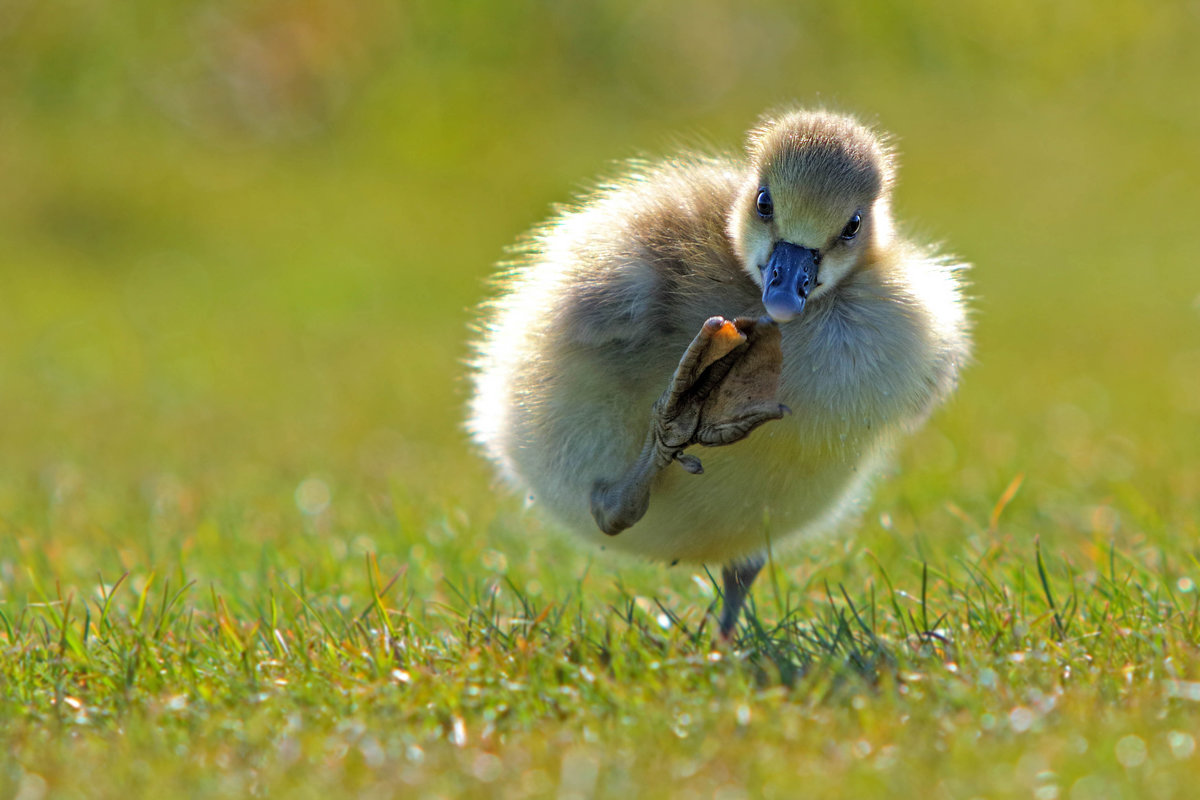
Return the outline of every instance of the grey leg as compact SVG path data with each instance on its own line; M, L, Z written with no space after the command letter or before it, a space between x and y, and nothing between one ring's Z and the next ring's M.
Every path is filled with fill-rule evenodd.
M724 641L730 641L751 585L765 564L765 558L761 555L757 555L747 560L727 565L722 570L724 603L719 622L719 634Z
M677 459L688 472L698 475L702 470L699 459L684 454L683 450L690 445L700 424L700 415L703 402L732 366L732 361L718 362L728 354L744 345L746 337L740 334L733 338L717 336L726 322L721 316L707 320L681 359L665 391L653 405L648 433L638 459L615 481L597 481L590 495L590 510L599 528L608 535L615 535L630 527L644 516L649 506L651 484L656 476Z
M619 476L595 481L590 496L590 511L600 530L614 536L638 522L648 511L652 485L659 474L676 461L691 474L703 473L700 459L683 451L691 445L719 446L738 442L761 424L782 417L787 409L776 401L782 360L779 328L768 319L758 320L745 318L729 321L717 315L706 321L685 352L662 395L652 406L647 435L637 459Z
M604 533L613 536L630 527L644 516L649 506L651 482L677 456L662 445L651 432L636 462L614 484L597 480L590 497L590 510L598 526Z

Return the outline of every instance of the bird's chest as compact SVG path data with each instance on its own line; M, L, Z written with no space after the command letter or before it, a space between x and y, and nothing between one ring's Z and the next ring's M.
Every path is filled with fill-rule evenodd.
M852 308L820 314L791 330L784 330L780 401L793 411L783 422L790 435L806 446L818 445L831 450L858 449L905 426L925 406L930 384L930 369L912 330L902 314L856 314Z

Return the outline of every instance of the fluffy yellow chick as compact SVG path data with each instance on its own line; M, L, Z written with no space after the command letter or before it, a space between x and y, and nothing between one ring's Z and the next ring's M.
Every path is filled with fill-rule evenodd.
M656 163L638 163L531 232L516 262L500 277L498 296L486 306L475 358L469 430L503 477L565 527L596 544L656 559L722 565L725 599L719 632L728 638L768 546L801 541L833 526L860 502L900 436L916 428L953 390L970 345L962 278L963 267L898 234L889 208L896 160L879 135L847 115L798 110L766 116L748 135L744 157L687 153ZM693 445L709 445L700 462Z

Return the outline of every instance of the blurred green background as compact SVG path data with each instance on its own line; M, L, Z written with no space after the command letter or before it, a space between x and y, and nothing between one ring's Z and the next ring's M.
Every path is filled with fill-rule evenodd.
M877 501L901 532L950 503L981 519L1015 475L1026 474L1015 536L1113 536L1134 546L1147 528L1195 539L1200 492L1200 224L1200 3L1064 0L1052 4L711 2L341 3L328 0L193 3L5 0L0 12L0 514L9 529L0 579L11 580L31 561L69 579L163 563L187 572L237 575L283 547L293 568L308 562L300 533L330 533L342 555L372 549L432 584L439 572L417 556L467 530L457 549L480 553L495 518L508 534L500 555L534 559L535 524L493 493L488 472L460 433L469 324L494 265L518 235L619 159L702 139L733 149L761 111L782 103L819 104L856 113L894 134L902 159L897 212L910 228L973 263L978 355L954 404L903 452L901 476ZM310 476L308 501L293 493Z

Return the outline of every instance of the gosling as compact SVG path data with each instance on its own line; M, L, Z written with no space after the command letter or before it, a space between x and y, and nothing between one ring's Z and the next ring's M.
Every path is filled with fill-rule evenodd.
M767 548L808 539L836 525L860 503L900 437L916 429L953 390L970 346L961 264L903 237L894 226L890 204L896 160L884 137L849 116L823 111L794 110L763 117L748 134L744 157L686 152L658 163L630 162L624 175L594 190L532 231L499 281L498 297L485 305L473 368L468 429L503 477L561 524L598 545L665 561L722 565L724 603L718 632L730 639L751 584L765 562ZM758 382L730 408L712 409L712 397L729 386L735 372L742 384ZM711 446L700 460L688 446Z

